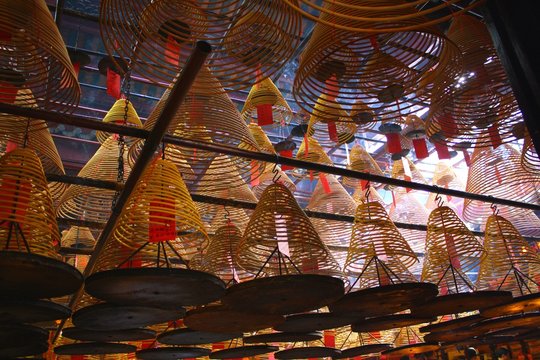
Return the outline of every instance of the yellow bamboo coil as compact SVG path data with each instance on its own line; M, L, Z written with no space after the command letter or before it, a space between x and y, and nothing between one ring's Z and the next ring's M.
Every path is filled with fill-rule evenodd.
M61 241L62 247L80 248L84 248L91 249L95 246L95 239L92 233L88 227L73 226L68 229L62 232L62 237Z
M530 280L537 281L540 268L540 258L525 239L521 236L516 228L509 221L502 217L497 215L491 215L488 219L485 228L484 246L487 252L486 259L481 263L476 285L480 290L496 290L511 291L514 296L521 296L532 292L536 292L538 288L538 283L530 289L527 284Z
M29 90L33 93L31 101L43 109L65 112L70 112L78 105L80 97L80 89L74 69L61 35L44 0L32 0L15 2L4 0L0 2L0 31L2 35L0 39L0 80L2 84L0 92L0 102L14 102L14 96L19 88Z
M298 270L306 274L319 274L337 276L342 276L339 266L317 233L312 223L302 210L291 193L285 186L276 183L267 187L261 197L246 229L237 251L237 260L240 266L249 272L256 273L262 268L265 273L270 276L286 273L296 274ZM283 252L286 247L290 255L288 260L278 262L278 254Z
M410 224L414 224L423 225L427 224L429 213L428 209L423 204L419 202L417 198L413 192L404 192L395 194L395 206L393 203L390 209L389 214L392 221ZM411 247L415 252L419 253L423 252L425 244L425 232L409 229L401 229L400 231Z
M184 183L180 174L172 162L160 159L156 159L145 171L123 210L113 234L114 239L130 248L136 249L140 247L152 238L152 231L166 231L168 236L172 226L172 237L167 237L170 242L178 243L180 249L179 253L187 259L195 254L203 251L207 247L208 237L198 211Z
M35 254L57 259L55 248L59 243L60 236L53 208L52 198L48 188L42 165L37 155L33 150L26 148L18 148L4 155L0 159L0 248L4 250L25 252L29 251Z
M401 159L393 161L391 177L396 179L412 181L413 182L427 184L427 181L421 172L417 168L413 162L407 157L402 157ZM397 188L393 186L387 186L388 189L392 189L397 192L406 190L403 188ZM407 172L403 162L407 162L410 173Z
M414 277L408 269L418 261L416 256L395 225L390 219L386 211L380 203L372 201L360 204L357 208L348 252L344 270L349 275L358 276L362 274L358 282L360 288L369 288L397 282L415 282ZM380 265L377 260L381 261L391 271L379 271Z
M528 171L534 173L538 174L540 171L540 159L536 151L535 147L529 134L526 132L524 136L524 143L522 152L521 157L521 163L523 168Z
M102 120L105 123L111 123L123 125L130 126L142 129L143 125L131 101L126 101L126 99L118 99L113 105ZM97 130L96 133L96 137L99 142L103 143L113 134L106 132ZM135 140L127 136L126 140L129 142L133 142ZM127 104L127 113L126 110L126 102ZM124 117L125 115L127 115L125 120Z
M329 106L328 96L322 95L317 101L312 114L309 119L307 132L308 136L315 138L320 143L326 145L340 145L353 141L358 127L355 123L348 121L349 115L338 103L335 107ZM335 134L332 134L330 130L335 125Z
M382 197L379 193L375 188L371 186L363 188L359 184L352 196L356 203L359 204L372 201L376 201L380 203L384 208L386 205Z
M359 144L355 144L352 148L350 154L350 164L347 165L347 169L361 172L373 174L374 175L383 176L383 173L376 161L373 158L366 150L364 147ZM342 180L343 185L352 188L356 188L360 184L361 180L353 178L347 177L343 177Z
M458 217L453 210L446 206L441 206L432 211L428 219L426 241L425 257L422 272L421 281L434 283L439 285L440 293L445 294L471 291L471 281L467 274L478 266L485 259L486 251L478 240Z
M328 165L333 165L332 161L321 146L316 139L308 136L305 136L303 141L300 146L295 157L299 160ZM308 177L313 178L318 177L319 172L314 170L308 170L296 168L292 172L293 176L300 178Z
M357 99L352 106L350 113L351 120L358 126L358 131L365 131L370 130L374 128L376 124L375 114L373 110L361 100Z
M73 219L80 219L99 222L106 222L111 214L112 202L115 195L115 190L98 189L79 185L71 185L65 192L60 199L57 209L57 214L62 217ZM118 171L119 145L113 137L109 137L101 146L87 163L80 171L78 176L85 178L90 178L111 181L117 181ZM131 170L127 163L127 146L124 153L124 176L127 177Z
M266 78L252 87L241 111L242 116L245 121L249 121L253 119L257 120L257 106L264 105L272 105L273 125L282 126L289 124L293 116L292 110L279 90L275 85L270 78Z
M206 41L212 46L213 50L209 64L211 72L222 81L224 88L219 87L219 91L232 91L250 86L256 78L265 79L283 67L294 54L301 40L302 25L301 16L285 4L278 1L263 2L252 0L246 2L238 0L223 2L197 2L186 0L177 1L165 0L138 0L127 2L120 0L106 0L101 3L100 14L100 27L106 51L119 57L118 62L127 63L130 58L135 73L153 82L171 83L182 68L197 41ZM199 82L193 85L197 88L217 89L214 82ZM129 24L124 21L130 19ZM223 19L230 20L225 23Z
M272 143L262 128L258 125L252 122L248 123L248 129L251 134L258 145L261 151L272 154L275 154L275 150Z
M464 55L463 60L463 73L455 78L455 83L450 87L441 87L434 92L430 112L427 123L427 135L437 141L459 147L487 147L496 146L501 142L509 142L516 139L512 130L518 123L522 122L522 116L505 71L500 61L487 28L481 21L467 15L462 15L453 18L452 22L448 31L448 37L454 41Z

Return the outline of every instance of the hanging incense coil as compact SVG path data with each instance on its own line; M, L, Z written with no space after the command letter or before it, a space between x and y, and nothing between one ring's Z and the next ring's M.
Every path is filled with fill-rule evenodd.
M207 91L199 87L192 87L186 98L174 116L168 129L169 134L197 142L207 143L254 151L259 151L259 146L250 133L240 114L227 94ZM243 158L217 154L214 152L168 144L166 151L166 158L176 163L184 176L184 179L189 187L195 186L199 189L212 190L224 189L242 185L242 178L246 181L256 179L264 169L264 163L260 161L251 161ZM161 113L170 93L167 89L144 125L145 130L151 130ZM220 86L216 78L210 74L208 68L204 68L198 75L195 83L202 82L212 82ZM129 161L133 164L142 149L143 141L138 139L130 149ZM189 166L186 173L186 161ZM190 171L194 173L195 177L191 176Z
M292 110L279 90L269 77L252 86L241 113L244 120L247 121L254 119L260 124L265 125L272 125L283 126L289 124L293 116Z
M350 154L350 164L347 165L347 169L361 172L373 174L374 175L383 176L383 173L376 161L373 158L366 150L364 147L359 144L355 144L352 148ZM343 177L342 180L343 185L352 188L356 188L361 182L361 180L353 178L347 177Z
M340 268L324 243L323 243L309 219L301 209L289 190L281 184L276 183L267 187L261 197L246 229L237 250L237 262L245 269L256 274L262 267L265 273L269 275L279 275L283 272L288 273L316 274L340 276ZM278 258L282 252L289 252L288 259L284 265Z
M98 222L106 222L110 215L113 201L115 194L114 190L99 189L78 185L71 185L62 196L57 207L57 214L62 217L73 219L80 219ZM83 168L79 172L78 176L85 178L90 178L117 182L118 175L119 159L119 144L113 137L109 137L101 146ZM127 162L127 145L124 152L124 177L128 176L131 170Z
M486 251L480 243L453 211L448 206L441 206L432 211L428 218L425 255L421 279L427 282L438 284L442 294L467 292L472 290L472 284L467 274L481 264L486 255Z
M532 174L523 170L520 162L521 156L518 151L509 145L504 144L494 149L475 149L471 157L471 163L468 176L466 190L468 192L493 196L529 203L538 203L539 199L537 189L540 182L540 176L536 173ZM482 202L465 199L463 213L464 220L474 224L483 224L492 213L489 203ZM537 222L530 224L524 222L523 216L531 210L499 206L500 215L513 223L520 233L535 231Z
M540 170L540 160L534 145L530 136L527 131L524 137L524 143L522 152L521 157L521 163L523 168L527 171L534 173L538 173Z
M248 129L253 138L258 145L261 151L266 153L275 154L275 150L272 143L263 129L258 125L252 122L248 123Z
M359 100L371 109L377 109L378 115L392 119L410 111L413 105L404 99L411 100L419 90L420 81L428 70L436 68L437 74L457 74L460 70L460 54L458 48L434 27L419 27L398 32L385 32L384 27L391 28L391 24L379 24L380 34L370 31L366 33L358 33L339 29L340 24L353 23L359 26L367 23L360 20L344 20L328 14L335 12L340 5L326 1L320 19L333 25L326 25L320 22L316 24L311 38L303 53L294 84L294 95L299 105L312 114L318 98L323 94L331 98L327 107L337 109L343 104L350 104ZM351 11L364 18L383 16L385 8L373 9L363 13L359 8ZM403 17L411 18L416 11L402 7L400 12ZM369 1L361 0L352 6L366 7L371 5ZM424 86L433 87L430 83L423 81ZM416 20L405 20L412 25ZM413 53L406 49L414 49Z
M468 15L454 17L448 31L448 37L455 42L463 54L463 73L455 78L455 83L450 87L441 87L433 93L432 105L427 124L427 135L436 141L457 146L482 147L496 147L501 143L512 141L516 139L513 129L518 123L522 122L522 116L505 71L500 61L487 28L482 22Z
M370 130L374 128L376 124L375 114L374 111L361 100L357 99L355 103L353 104L350 112L350 116L352 120L358 127L358 131L365 131Z
M53 110L63 112L70 112L78 105L80 97L80 89L74 69L67 52L63 39L44 0L34 0L15 3L5 2L0 3L0 50L0 81L1 85L0 96L0 102L13 103L19 89L31 90L33 96L30 101L36 104L42 109Z
M452 189L460 190L464 190L465 185L459 180L454 170L449 163L443 161L439 161L436 165L432 180L433 184L439 186Z
M122 125L126 123L125 125L140 128L144 127L134 107L132 102L125 99L118 99L107 113L103 119L103 123L112 123ZM96 133L96 138L100 143L104 143L112 134L107 132L99 131L99 129ZM128 137L129 142L133 142L133 139ZM124 115L126 117L124 120Z
M534 286L529 287L528 283L537 281L540 269L540 259L537 254L524 239L510 222L502 217L497 215L491 215L488 219L485 228L484 246L487 252L486 259L481 263L477 281L478 289L511 291L514 296L518 296L537 291L539 284L530 284Z
M413 275L407 270L418 261L416 256L380 203L372 202L360 204L357 209L344 271L350 275L361 276L358 282L360 288L369 288L403 282L416 282ZM379 266L379 261L385 265L386 269L380 273Z
M349 114L338 104L334 107L329 106L330 103L327 96L324 93L317 101L312 114L309 119L307 135L314 138L320 143L326 145L340 145L354 141L357 129L357 125L352 122L348 122Z
M62 237L61 241L62 247L74 248L79 249L93 249L96 241L92 233L88 227L73 226L68 230L62 231Z
M354 216L357 205L353 199L333 175L324 175L325 179L320 178L313 192L306 209L311 211L343 215ZM312 218L311 220L317 232L334 257L341 267L344 265L351 236L352 224L336 221L316 218ZM326 181L326 186L322 183Z
M397 179L411 181L413 182L427 184L427 181L421 172L417 168L415 164L407 157L402 157L401 159L393 161L392 169L391 173L391 177ZM405 191L404 188L387 185L386 188L390 190L396 191ZM409 168L407 170L406 165ZM406 162L405 166L404 164Z
M256 77L262 79L269 77L281 68L293 55L301 40L301 16L281 2L262 3L255 1L244 2L237 0L224 4L196 3L189 1L151 0L138 0L128 3L117 0L107 0L100 5L100 23L103 41L108 54L118 54L121 62L127 63L130 58L134 72L153 82L171 83L184 66L191 51L197 41L207 41L213 48L210 64L210 71L220 80L227 91L236 90L250 86ZM208 82L200 82L193 85L198 88L216 89L215 84ZM126 17L131 19L129 25L125 21ZM223 18L229 19L226 25Z
M296 155L296 158L299 160L328 165L333 165L332 161L317 140L309 136L305 136L303 142L302 142ZM318 171L295 168L292 172L293 175L298 178L303 178L307 176L311 178L318 177L319 173Z

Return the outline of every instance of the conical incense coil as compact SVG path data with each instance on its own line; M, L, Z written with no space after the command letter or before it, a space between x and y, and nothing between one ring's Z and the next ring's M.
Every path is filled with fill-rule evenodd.
M278 165L272 164L267 163L265 167L260 176L256 180L253 184L252 190L256 197L260 198L265 189L270 185L276 181L284 185L292 192L296 191L296 186L294 182L285 174Z
M324 175L325 179L321 176L313 192L306 209L311 211L343 215L354 216L357 205L353 199L333 175ZM352 224L331 220L312 218L311 220L316 230L321 238L341 267L344 265L351 236Z
M436 165L432 180L433 184L439 186L452 189L460 190L464 189L464 184L458 178L454 170L450 164L443 161L439 161Z
M435 141L458 146L465 144L476 147L496 147L501 143L516 140L513 130L514 126L522 121L521 113L504 69L499 59L486 25L479 20L467 15L454 17L448 31L448 37L454 41L464 55L463 60L463 73L457 77L453 86L438 90L434 92L432 102L436 106L432 106L428 119L427 134L431 139L436 133Z
M259 125L274 125L283 126L287 124L291 121L293 114L292 110L279 90L269 77L252 86L241 113L244 120L249 121L254 118Z
M386 205L383 198L375 188L371 186L362 187L360 184L356 189L352 196L354 200L357 204L373 201L379 202L384 208Z
M395 329L392 332L394 337L392 343L394 347L398 347L410 345L419 343L423 343L423 334L418 329L426 324L417 325Z
M446 206L441 206L432 211L429 217L427 225L426 246L421 281L438 284L441 294L466 292L473 290L471 282L467 274L478 266L485 259L486 251L478 240L452 210Z
M126 246L135 249L139 248L148 241L158 243L163 241L178 242L181 249L180 254L188 259L196 253L200 253L207 245L208 237L198 211L184 183L180 174L172 162L160 159L156 159L144 172L141 179L131 195L120 217L112 237Z
M180 1L160 0L138 0L127 2L119 0L106 0L101 5L99 18L105 48L109 54L118 54L119 62L127 63L130 58L135 73L153 82L171 83L184 66L197 41L207 41L212 47L210 71L223 82L224 88L219 87L219 91L232 91L251 86L255 77L267 78L283 67L294 54L301 40L302 25L301 16L281 2L268 2L231 0L225 3L202 3L185 0ZM216 89L215 83L205 81L194 84L198 88ZM130 18L130 25L125 22L126 18ZM232 20L224 23L223 18Z
M19 89L29 89L33 94L31 101L37 103L39 108L64 112L72 111L79 104L80 94L80 89L75 72L61 35L44 0L30 0L21 2L1 1L0 6L0 71L0 102L13 103Z
M411 161L406 157L402 157L401 159L393 161L391 176L392 178L420 183L427 184L427 181L421 172L417 168L412 161ZM387 188L396 191L406 191L402 188L397 188L393 186L388 185Z
M307 133L309 137L314 137L319 143L326 144L337 144L339 145L353 141L358 126L354 123L347 121L349 116L347 112L338 104L334 107L329 106L328 96L322 95L317 101L309 121Z
M521 157L521 163L524 169L530 172L534 173L538 173L540 170L540 160L530 136L527 131L524 137L524 143L522 152Z
M122 125L130 126L140 128L144 127L134 107L132 102L125 99L118 99L104 117L102 121L105 123L112 123ZM99 131L99 129L96 133L96 138L100 143L104 143L112 134L107 132Z
M62 237L61 241L62 247L78 248L87 249L92 249L95 245L96 241L92 233L88 227L71 226L69 229L62 232Z
M404 97L408 99L418 97L413 94L419 91L419 82L427 71L435 67L440 74L457 73L460 69L460 54L457 47L435 28L426 27L400 32L385 32L381 29L383 34L359 33L341 30L336 27L345 22L362 23L356 20L343 20L323 12L321 20L330 22L334 25L316 24L311 38L302 55L294 86L294 95L299 105L312 114L315 105L321 93L331 97L331 107L338 108L340 103L347 104L360 100L368 107L378 110L378 115L390 118L398 117L403 113L409 113L413 103L401 101ZM369 17L377 17L383 14L383 8L361 15ZM337 5L329 1L324 4L324 9L329 12L334 12ZM405 8L401 13L406 19L416 12ZM369 1L355 1L360 6L367 5ZM406 49L415 48L414 54ZM381 28L386 26L390 24L381 24ZM431 86L430 82L423 85ZM356 8L355 12L362 13Z
M57 207L57 214L62 217L100 222L106 222L110 215L113 201L115 194L114 190L99 189L78 185L71 185L62 196ZM111 137L101 145L101 146L87 163L80 171L78 176L83 177L116 182L118 177L119 157L119 146L118 141ZM124 152L124 178L127 178L131 170L127 162L127 145Z
M359 205L356 212L346 263L344 269L345 273L359 277L359 288L369 288L399 282L415 282L414 276L407 270L418 261L416 256L395 225L390 219L385 210L379 202L367 202ZM381 269L381 263L385 265Z
M524 171L521 165L520 153L510 145L503 144L495 149L475 149L471 157L471 163L466 188L467 192L481 194L529 203L538 203L538 185L540 181L540 175ZM489 203L482 202L465 199L463 213L464 220L474 224L483 224L492 213ZM499 206L500 215L513 223L521 233L525 228L521 228L517 222L521 215L529 210L503 206Z
M481 263L477 281L477 287L482 290L496 290L511 291L515 297L537 291L538 287L540 264L540 258L538 255L524 239L510 222L498 215L491 215L488 219L485 228L484 246L487 252L486 259ZM529 287L528 282L536 282L535 287Z
M303 141L300 146L296 155L297 159L311 162L316 163L328 165L333 165L332 161L321 146L316 139L308 136L305 136ZM302 178L308 176L311 178L318 176L318 172L313 170L307 170L297 168L293 170L292 174L296 177Z
M256 142L261 150L262 151L268 153L275 154L275 150L273 145L267 135L262 128L258 125L252 122L248 123L248 129L253 138Z
M318 274L340 276L340 268L319 236L309 219L299 206L290 191L283 185L277 183L267 187L261 197L246 229L237 251L237 262L246 270L256 274L260 269L270 276L288 273L294 274L299 272L309 274Z
M367 345L383 344L387 344L392 343L395 338L394 330L387 330L368 333L361 333L353 332L350 326L346 326L341 328L335 329L335 339L336 347L343 350L356 347Z
M52 258L58 258L54 247L60 242L60 236L53 208L52 198L50 194L41 162L33 150L26 148L18 148L4 155L0 159L0 245L3 250L27 252Z
M355 144L352 148L350 154L350 164L347 165L347 169L361 172L373 174L374 175L383 176L383 173L376 161L373 158L365 149L364 147L359 144ZM361 180L353 178L347 177L342 177L342 184L348 187L355 188L361 183Z

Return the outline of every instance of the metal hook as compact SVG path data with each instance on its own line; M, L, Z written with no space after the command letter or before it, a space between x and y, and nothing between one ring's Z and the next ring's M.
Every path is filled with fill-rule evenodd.
M493 215L498 215L499 213L499 211L496 204L492 203L490 206L490 208L492 211Z
M369 202L369 197L371 193L371 185L369 180L366 185L364 186L366 186L366 190L365 195L366 202Z
M230 215L231 215L228 209L224 205L224 212L225 210L224 218L227 222L228 224L230 221Z
M276 183L280 180L281 177L281 173L280 175L279 170L277 164L274 164L274 166L272 172L274 175L272 180L275 184Z
M444 201L441 196L441 195L437 193L436 197L435 198L435 202L436 202L438 207L442 207L444 205Z

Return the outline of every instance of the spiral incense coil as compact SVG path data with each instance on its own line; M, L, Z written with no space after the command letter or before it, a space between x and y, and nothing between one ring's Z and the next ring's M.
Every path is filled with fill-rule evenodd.
M266 78L252 87L241 111L242 116L245 121L250 121L250 119L255 119L259 124L265 121L265 119L258 119L259 107L263 106L267 106L271 107L271 112L272 124L282 126L289 124L293 116L292 110L279 90L275 85L270 78Z
M62 247L74 248L81 249L93 249L96 241L92 233L88 227L71 226L69 229L62 232L62 237L61 241Z
M302 24L301 16L284 3L275 1L268 2L231 0L224 3L160 0L138 0L127 2L119 0L106 0L101 3L100 12L100 24L103 41L108 54L117 54L121 62L128 63L130 58L135 73L153 82L171 83L186 63L188 57L197 41L207 41L213 49L210 61L210 70L224 85L217 90L233 91L250 86L255 78L262 79L269 77L284 66L294 54L301 40ZM215 83L203 81L195 84L196 88L216 89ZM130 19L129 24L124 19Z
M524 143L522 152L521 157L521 163L523 168L528 171L532 173L538 173L540 170L540 160L530 136L527 131L524 137Z
M352 122L358 126L357 130L361 131L365 131L373 129L377 123L376 120L374 111L361 100L357 99L353 105L350 111L350 115Z
M178 242L181 249L179 253L188 259L196 253L200 253L207 245L208 237L198 211L184 183L180 174L172 162L160 159L156 159L146 170L123 210L113 235L114 239L128 247L135 249L139 248L148 241L153 242L165 241Z
M332 161L321 146L316 139L308 136L305 136L303 141L300 146L296 155L296 158L299 160L308 161L314 163L329 165L333 165ZM312 170L307 171L304 169L295 168L292 173L295 177L302 178L308 176L311 178L318 177L319 172Z
M355 144L352 148L350 154L350 164L347 165L347 169L360 172L369 173L374 175L383 176L383 173L376 161L373 158L365 149L364 147L359 144ZM343 177L342 180L343 185L352 188L356 188L360 184L361 180L353 178L347 177Z
M427 223L429 216L429 212L424 205L418 201L414 193L400 192L395 195L395 205L392 205L389 212L389 215L392 221L402 223L423 225ZM401 229L400 231L415 253L422 253L425 245L425 232L409 229Z
M265 189L274 182L274 178L278 182L284 185L292 192L296 192L296 186L294 182L284 173L278 165L271 164L267 163L265 167L260 176L255 182L252 188L253 192L257 198L260 198Z
M405 180L413 182L427 184L427 181L423 175L416 167L412 161L406 157L402 157L401 159L393 161L391 177L395 179ZM406 191L402 188L398 188L394 186L387 186L387 188L396 191ZM404 164L406 162L410 171L406 171Z
M316 24L311 38L303 53L294 84L294 94L298 104L310 113L314 113L314 106L321 95L328 96L327 109L339 109L342 104L353 104L359 100L368 107L377 111L378 115L393 119L411 111L413 104L409 101L416 97L415 93L421 91L420 84L428 88L450 86L448 79L436 85L429 82L443 74L459 74L461 57L457 47L435 28L424 27L400 32L385 32L384 27L392 27L392 24L380 24L381 35L374 32L360 33L339 29L339 25L350 23L362 26L363 20L344 20L328 14L335 12L339 5L329 1L324 4L325 11L321 14L320 19L333 25L327 25L320 22ZM365 18L376 17L385 14L382 8L363 12L358 9L352 11ZM434 67L437 75L426 80L425 73ZM410 10L402 8L401 14L404 18L414 15ZM372 2L364 0L356 0L356 6L363 6ZM349 115L348 121L355 119ZM406 21L413 24L416 20Z
M456 146L477 147L496 147L501 143L512 141L516 139L513 129L518 123L522 122L522 116L505 71L499 59L486 26L480 21L468 15L461 15L453 19L448 32L448 36L460 49L463 54L463 73L457 77L453 86L449 87L441 87L433 92L432 105L427 124L427 133L430 138L437 135L433 140Z
M502 217L497 215L491 215L488 219L485 228L484 246L487 252L486 259L481 263L477 281L477 287L482 290L496 290L511 291L515 297L537 291L538 284L529 288L527 284L530 280L537 281L540 268L540 258L518 231L509 221Z
M383 198L375 188L371 186L363 187L360 184L356 189L352 196L354 200L357 204L373 201L379 202L384 208L386 205Z
M118 99L107 113L103 119L103 123L111 123L123 125L130 126L139 128L143 127L142 123L131 101L126 101L126 99ZM107 132L99 131L99 129L96 133L96 138L100 143L104 143L112 134ZM133 142L133 139L128 137L128 142ZM126 102L127 104L127 113L126 110ZM125 120L124 117L125 115L127 115Z
M539 199L537 187L540 182L540 175L536 173L531 173L524 171L521 165L521 154L510 145L503 144L496 149L478 148L472 153L466 188L467 192L481 194L529 203L538 203ZM489 203L482 202L465 199L463 213L464 220L474 224L483 224L492 213ZM503 206L498 207L500 215L513 223L521 233L532 228L532 224L524 224L520 221L523 214L531 210Z
M313 137L321 144L334 145L339 145L353 141L357 129L357 125L351 122L347 122L349 115L339 104L335 107L328 106L329 102L326 95L323 94L317 101L312 114L308 123L308 128L307 132L308 136Z
M259 147L236 108L227 94L206 91L199 87L192 87L187 97L173 117L168 129L168 134L199 142L208 143L253 151L259 151ZM184 177L188 186L207 190L216 189L223 189L241 185L241 180L252 181L262 174L265 164L261 161L252 161L239 157L220 155L214 152L167 144L166 158L177 164ZM167 89L144 125L145 130L151 130L161 113L170 93ZM143 141L138 139L130 149L129 161L133 164L142 149ZM207 81L219 84L216 78L212 76L207 68L203 68L194 83ZM191 177L184 173L186 162L188 166L187 171L193 171L196 177ZM240 177L236 177L236 173L240 173Z
M458 293L471 291L472 282L466 274L476 268L485 259L486 250L454 212L448 206L441 206L432 211L429 217L427 225L428 227L426 241L425 257L422 272L421 281L439 284L441 293Z
M405 346L423 342L423 336L419 329L422 325L423 324L412 326L397 329L393 330L394 338L392 342L395 347Z
M357 276L362 275L359 281L360 288L369 288L397 282L415 282L414 277L407 269L418 261L416 256L395 225L390 219L387 213L380 203L374 201L361 204L357 207L347 258L344 269L347 274ZM384 263L388 271L379 270L380 264L377 263L377 259Z
M115 190L98 189L90 187L78 185L70 185L63 195L60 199L57 209L58 216L73 219L80 219L98 222L106 222L110 215L113 201L115 194ZM119 144L113 137L109 137L101 146L87 163L80 171L78 175L80 177L111 181L117 182L119 161ZM131 170L127 162L127 145L124 152L124 176L126 179Z
M49 191L42 165L37 155L33 150L26 148L18 148L0 157L0 245L2 250L28 252L56 259L55 243L60 242L60 236L53 208L52 198Z
M248 129L253 138L256 142L262 152L270 153L271 154L275 154L275 150L273 145L267 135L262 128L258 125L252 122L248 123Z
M458 178L454 170L449 163L443 161L439 161L436 165L432 180L433 184L439 186L452 189L460 190L464 189L464 185Z
M313 21L329 26L334 26L338 29L353 32L367 33L384 32L392 32L412 30L448 21L454 16L471 10L483 3L482 1L472 3L462 0L452 0L427 8L422 0L404 1L388 1L367 2L363 0L325 0L321 3L313 0L284 0L287 4L307 18ZM315 16L320 10L321 16ZM329 7L330 2L334 7ZM446 14L443 10L449 10ZM378 16L373 16L374 12ZM438 14L435 18L433 14Z
M310 220L301 209L290 191L283 185L276 183L267 187L260 199L241 240L236 253L238 264L246 270L255 274L262 268L265 273L270 276L289 273L294 275L299 271L304 274L317 274L337 276L341 276L339 266L319 236ZM288 257L283 260L284 254Z
M43 109L65 112L70 112L78 105L80 97L80 89L75 72L61 35L44 0L32 0L13 3L5 0L0 3L0 59L0 81L1 85L0 98L1 102L13 103L19 89L30 90L34 96L28 99ZM28 104L19 104L24 106Z

